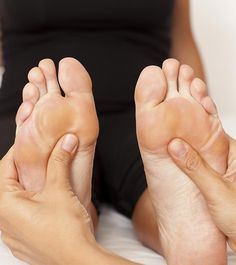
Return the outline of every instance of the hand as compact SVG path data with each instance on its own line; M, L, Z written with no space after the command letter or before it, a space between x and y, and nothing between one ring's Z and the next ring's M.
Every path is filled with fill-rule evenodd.
M108 265L112 264L116 265L139 265L124 259L107 251L97 244L91 230L91 221L87 212L73 192L69 181L70 171L70 167L74 153L78 145L78 139L74 136L69 134L69 140L66 136L58 142L51 155L48 164L45 188L39 193L26 192L19 183L13 159L13 147L3 159L0 163L0 229L2 232L2 238L5 243L11 250L14 256L32 265L63 265L67 264L74 265L85 264Z
M228 242L232 249L236 252L236 140L230 138L230 149L228 159L228 169L225 175L222 176L213 170L190 145L179 139L175 139L168 146L169 153L179 168L187 174L195 183L201 191L207 202L211 214L217 226L228 238Z
M78 141L76 137L72 135L68 135L59 141L52 153L48 163L46 183L44 189L39 193L26 192L19 184L16 170L14 165L13 156L13 147L3 159L0 163L0 228L2 232L2 238L4 242L11 250L14 256L24 261L33 265L72 264L83 264L83 255L91 255L97 247L94 237L90 230L91 224L90 217L73 192L69 180L70 170L70 165L72 161L74 152L78 145ZM73 256L75 252L77 257Z

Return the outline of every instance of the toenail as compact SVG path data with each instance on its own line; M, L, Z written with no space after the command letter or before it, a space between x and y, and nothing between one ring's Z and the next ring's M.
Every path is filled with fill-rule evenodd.
M186 155L187 151L186 145L185 145L183 141L179 140L175 140L170 143L169 149L173 156L177 158L182 158Z
M68 134L68 135L65 136L63 140L61 148L65 151L71 153L73 153L77 147L78 141L76 137L76 136Z

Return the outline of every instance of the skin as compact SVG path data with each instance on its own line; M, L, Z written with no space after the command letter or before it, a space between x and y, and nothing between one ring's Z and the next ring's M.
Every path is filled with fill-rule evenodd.
M91 220L87 212L73 192L69 180L70 167L78 144L77 138L73 135L67 135L67 141L64 141L66 136L59 140L52 153L49 159L46 177L46 184L42 191L37 193L25 191L19 183L13 157L14 146L3 159L0 163L0 226L2 233L2 239L6 245L10 248L14 256L32 265L61 265L68 264L72 265L87 264L102 264L100 265L120 264L129 265L134 263L117 256L105 250L97 244L91 230L92 229ZM68 136L70 140L68 145Z
M190 17L189 8L189 0L176 0L174 10L172 25L171 36L172 45L171 49L170 56L177 59L182 63L192 66L197 76L204 80L204 73L199 53L196 46L191 29ZM162 254L162 251L159 240L158 230L156 227L155 216L154 211L150 203L150 199L147 189L141 196L136 205L133 215L132 219L137 235L142 242L149 247ZM94 207L92 207L92 212L93 220L97 220L97 216ZM149 216L147 218L143 219L143 215ZM0 59L0 66L2 63ZM190 52L186 53L186 50Z
M31 191L39 191L44 184L43 172L46 172L47 161L53 147L60 137L69 132L78 135L80 144L75 158L73 162L71 177L71 182L75 192L81 202L88 211L92 210L91 195L91 184L93 157L99 128L97 118L91 87L91 80L88 73L78 61L72 58L63 58L59 64L58 76L60 84L65 93L65 97L61 96L55 66L53 61L49 59L40 60L38 67L31 69L28 75L29 81L23 89L23 102L19 108L16 117L16 121L17 127L14 148L14 159L19 177L19 181L26 190Z
M225 237L214 224L205 201L199 190L192 182L173 162L167 151L168 143L174 138L180 138L190 142L196 149L200 150L211 166L221 173L225 172L227 166L228 146L228 139L222 128L212 99L206 95L206 85L202 80L195 78L193 69L187 65L180 65L176 59L169 59L163 62L163 67L151 66L145 68L140 75L135 89L136 125L137 137L147 179L148 189L156 215L156 222L164 254L168 264L181 265L197 264L220 265L226 264L226 242Z
M176 0L174 10L172 25L171 37L172 45L170 55L180 61L181 64L188 64L194 69L195 75L205 81L204 70L201 61L200 55L197 48L191 29L190 14L190 7L189 0ZM134 210L132 219L135 229L137 235L142 242L147 246L151 248L161 254L164 254L160 244L158 231L156 227L155 214L152 205L150 204L151 200L149 195L148 190L145 190L138 201ZM147 218L143 218L144 215L149 217ZM187 49L188 53L185 53Z
M183 172L185 172L198 187L204 196L213 219L220 230L227 236L229 245L236 253L236 211L235 207L236 197L236 140L231 138L230 141L230 147L228 159L228 168L226 174L222 175L218 173L207 164L198 152L194 150L191 146L182 140L178 139L174 139L169 145L168 149L170 154L175 162Z

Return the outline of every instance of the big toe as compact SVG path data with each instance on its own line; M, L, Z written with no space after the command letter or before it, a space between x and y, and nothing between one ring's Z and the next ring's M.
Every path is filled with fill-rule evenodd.
M160 67L154 66L147 66L141 73L136 85L135 93L135 97L136 107L140 107L146 105L147 106L153 107L159 104L164 100L166 93L167 86L166 83L165 77Z
M75 59L73 58L65 58L60 61L59 66L59 81L62 88L65 93L66 96L74 95L76 93L88 93L92 92L92 82L90 77L88 73L81 63Z
M92 91L92 83L90 77L88 73L85 69L80 62L72 58L66 58L60 61L59 68L59 76L58 74L60 84L65 94L67 100L74 106L76 115L74 119L80 119L80 124L85 123L80 126L79 132L80 148L94 145L96 139L98 134L98 123L95 105L93 96Z

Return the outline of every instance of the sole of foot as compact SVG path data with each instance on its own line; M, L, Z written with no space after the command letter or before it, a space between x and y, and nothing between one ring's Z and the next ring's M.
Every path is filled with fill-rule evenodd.
M213 223L204 199L197 187L191 181L173 162L168 153L168 145L173 138L180 138L191 144L215 170L221 173L225 173L229 142L228 137L224 132L217 114L216 108L212 100L207 94L207 89L205 84L202 80L195 78L193 69L186 65L182 65L174 59L168 59L163 63L163 67L150 66L144 69L137 82L135 94L137 134L140 150L143 161L150 194L156 215L157 224L164 254L168 264L183 265L223 265L227 264L225 238Z
M98 134L98 121L92 91L92 84L89 75L83 66L76 60L72 58L65 58L59 62L58 79L55 66L52 60L48 59L40 61L39 65L31 70L28 75L29 83L23 88L23 102L18 111L16 118L17 128L15 141L14 156L16 167L18 171L20 183L29 191L40 191L44 184L47 164L50 154L58 140L66 134L70 133L78 136L79 146L72 167L71 180L74 190L85 207L89 205L91 198L91 180L94 151ZM65 96L61 95L60 86L65 94Z

